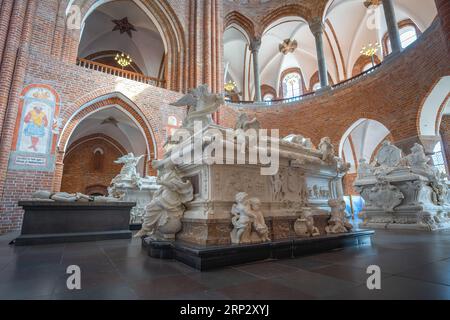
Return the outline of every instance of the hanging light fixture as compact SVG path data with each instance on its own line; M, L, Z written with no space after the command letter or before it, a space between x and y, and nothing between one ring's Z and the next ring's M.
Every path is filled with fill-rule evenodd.
M378 42L374 44L371 44L371 43L366 46L363 47L360 53L363 55L364 55L371 58L373 68L375 66L375 62L374 57L380 49L381 47L381 46Z
M123 68L121 69L128 67L133 61L130 56L124 53L117 53L117 54L115 58L116 62Z
M226 83L224 87L226 92L233 92L236 88L237 86L235 82L230 80L230 81Z

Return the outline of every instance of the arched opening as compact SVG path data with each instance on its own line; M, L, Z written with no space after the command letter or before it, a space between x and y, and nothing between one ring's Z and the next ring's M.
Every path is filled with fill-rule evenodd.
M144 161L139 164L138 171L143 176L147 175L147 162L149 158L149 154L147 138L139 124L128 112L118 105L109 105L92 112L79 121L67 142L65 155L63 161L64 167L62 177L61 188L62 192L80 192L88 194L103 194L113 178L120 173L121 166L113 162L125 154L132 152L136 155L145 155Z
M285 99L289 99L301 96L303 93L303 79L300 72L296 71L292 71L294 72L290 72L283 76L281 80L282 90L284 100Z
M317 69L317 62L315 45L315 41L308 24L305 19L297 16L285 16L269 24L263 34L261 48L259 53L261 82L278 90L276 96L284 98L288 98L299 97L307 91L305 79L309 79Z
M398 25L400 38L401 46L404 49L411 45L418 39L421 34L420 30L414 22L410 19L405 19L407 20L400 21ZM390 55L392 51L391 42L389 38L389 34L385 33L383 40L383 50L385 56Z
M339 152L340 157L351 166L343 181L344 185L344 192L348 205L353 217L357 218L357 214L362 208L363 203L361 198L357 192L353 189L353 184L357 176L357 172L359 163L362 159L366 160L368 163L372 163L376 154L383 142L387 140L391 141L392 139L390 132L383 124L377 121L369 119L360 119L353 124L347 131L342 138L340 143Z
M249 84L252 80L253 74L251 71L250 63L252 58L249 48L249 35L246 34L245 30L237 25L233 24L224 32L224 43L225 83L225 91L228 98L232 101L251 100Z
M381 58L386 55L385 45L383 44L387 30L386 19L381 1L374 1L374 5L366 7L364 1L342 0L330 0L325 7L323 18L326 27L325 32L326 41L333 49L333 55L327 55L326 60L335 61L341 81L352 77L354 73L353 66L355 66L360 56L361 49L371 44L377 43L383 46L376 54ZM404 26L404 21L409 21L413 25L417 27L417 36L431 25L437 14L437 10L435 5L434 0L393 0L395 14L401 28ZM403 35L405 45L413 40L412 29L405 29L401 32L409 31ZM361 65L359 70L363 69ZM347 14L351 11L351 15Z
M448 175L450 173L449 169L450 157L450 75L440 79L431 90L420 109L418 125L419 136L421 141L425 148L425 151L431 155L433 165L441 172Z
M145 76L163 80L165 76L167 49L158 27L155 23L137 2L131 1L117 0L104 3L95 7L85 19L78 51L78 57L111 67L137 73L141 73ZM117 55L123 53L132 60L119 62L115 59Z

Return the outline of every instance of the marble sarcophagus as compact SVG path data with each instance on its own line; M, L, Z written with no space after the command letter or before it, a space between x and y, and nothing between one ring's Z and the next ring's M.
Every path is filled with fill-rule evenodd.
M194 144L188 143L182 144L177 148L184 148L185 152L192 153L193 164L179 164L178 169L183 179L191 182L193 188L194 200L186 204L186 210L182 219L183 227L181 232L177 234L177 240L202 245L224 245L231 244L230 234L233 228L231 210L235 202L235 198L238 193L245 193L254 198L258 198L261 203L261 211L268 226L270 239L275 240L286 239L296 237L294 225L304 211L311 211L316 225L322 234L326 234L325 228L330 217L330 211L329 200L342 198L342 178L346 171L342 163L333 157L329 162L323 160L323 152L306 148L296 143L278 140L279 156L279 170L273 175L261 175L261 169L268 166L260 163L254 164L238 164L236 158L225 157L224 163L217 164L203 152L197 160L194 156ZM212 128L225 137L230 129L214 126L210 126L203 131L204 136L200 139L208 140L207 134ZM235 141L228 141L235 155L243 148ZM158 165L159 170L166 161L171 161L171 151ZM207 149L210 142L203 141L203 151ZM248 149L246 153L248 159Z
M450 228L450 209L449 194L446 177L429 164L430 158L425 155L423 146L417 144L413 147L410 155L403 157L402 151L387 141L379 151L374 164L369 164L363 159L360 163L358 171L358 177L354 184L355 188L365 200L366 204L362 214L364 219L363 226L370 228L403 229L411 229L431 231Z

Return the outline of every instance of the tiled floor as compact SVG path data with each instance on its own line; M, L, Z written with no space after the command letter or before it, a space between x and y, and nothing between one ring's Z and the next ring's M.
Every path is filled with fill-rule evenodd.
M416 232L377 231L372 247L352 248L289 260L261 262L202 273L175 261L162 261L147 257L138 240L53 245L32 247L16 247L7 245L16 235L0 236L0 299L175 299L190 300L201 299L392 299L450 299L450 231L432 234ZM69 291L66 286L66 267L74 264L80 266L82 274L82 291ZM379 265L382 272L382 291L369 291L366 286L367 275L366 270L369 265Z

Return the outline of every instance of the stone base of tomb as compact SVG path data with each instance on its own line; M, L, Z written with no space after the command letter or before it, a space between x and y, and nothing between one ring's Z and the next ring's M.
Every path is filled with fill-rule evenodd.
M80 242L121 239L130 239L132 235L129 226L131 208L137 203L120 202L108 203L94 203L90 202L84 203L79 202L71 203L36 201L24 201L18 203L25 211L21 234L15 241L15 245L20 246L50 244L57 243Z
M230 219L211 219L207 220L201 219L191 219L183 218L183 230L177 236L177 241L203 246L210 246L231 245L230 233L234 229ZM298 218L297 216L276 216L274 217L267 217L265 221L269 231L269 237L274 241L279 241L296 237L294 226ZM315 226L319 229L321 235L326 235L325 227L328 226L329 212L317 210L314 219Z
M363 246L370 246L374 231L364 230L359 230L354 232L342 234L322 236L310 238L287 239L258 244L242 245L200 246L179 241L173 242L154 241L147 239L143 239L143 247L147 250L150 257L161 259L175 259L201 271L206 271L218 268L235 265L270 259L288 259L322 252L340 248Z
M436 231L450 229L450 218L441 216L439 213L433 212L424 212L422 206L411 206L409 209L404 207L396 209L395 213L388 213L377 210L366 209L363 213L366 217L362 227L372 229L408 230L429 231Z

